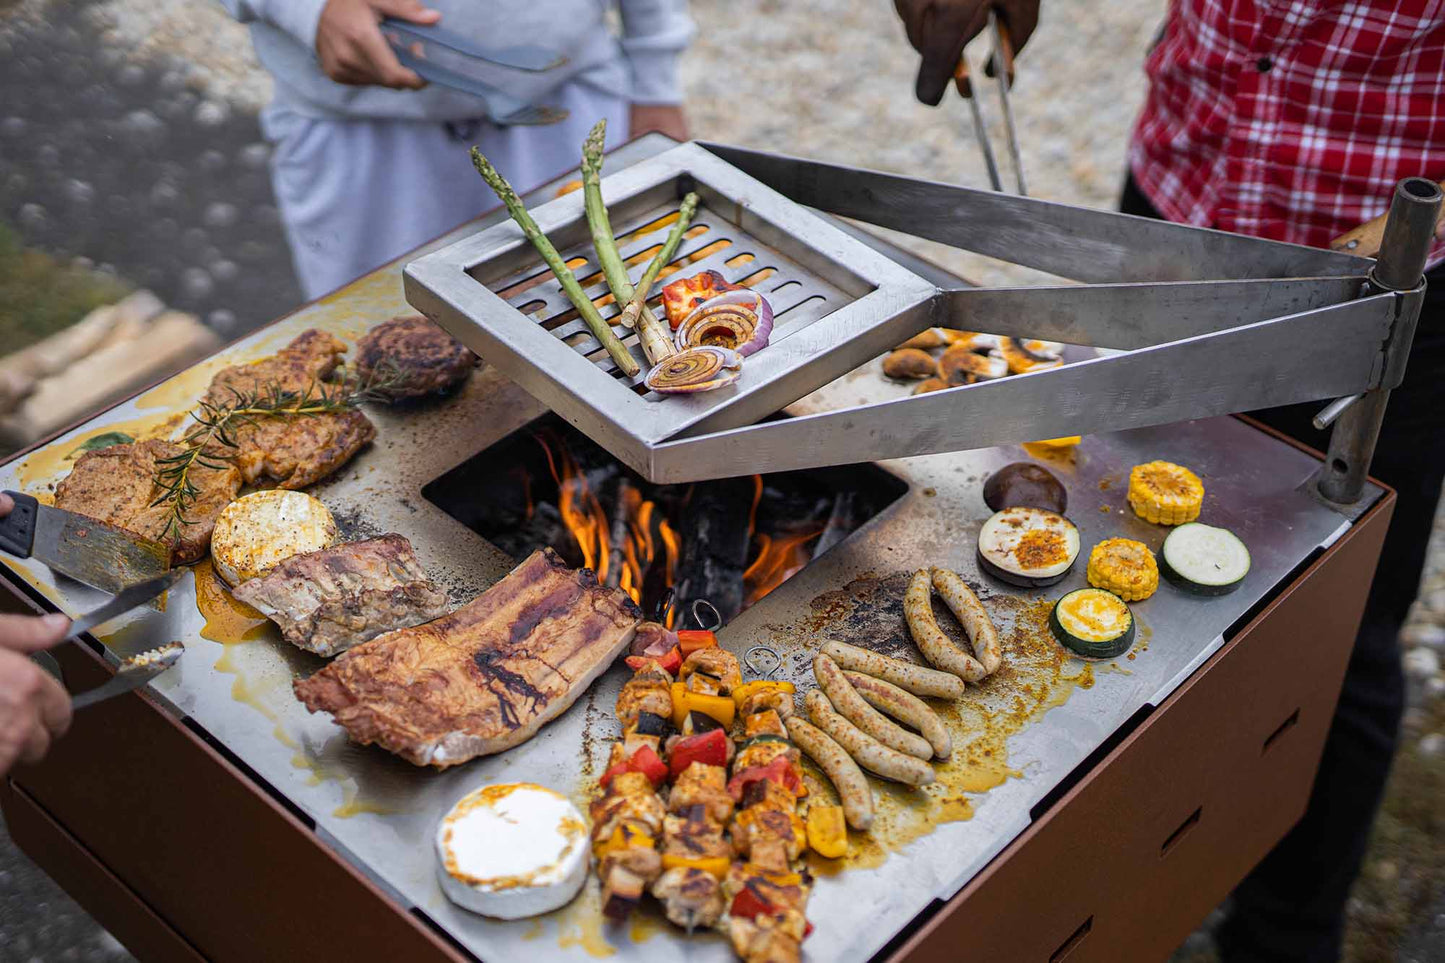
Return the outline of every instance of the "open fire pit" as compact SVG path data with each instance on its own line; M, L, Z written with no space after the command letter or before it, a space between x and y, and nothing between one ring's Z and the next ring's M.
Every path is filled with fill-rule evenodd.
M906 492L907 484L878 466L864 465L740 477L693 484L656 485L646 481L555 415L546 415L495 444L423 488L422 496L518 560L547 545L559 552L570 565L593 568L602 582L625 589L647 614L672 627L687 627L694 600L707 599L726 623L848 536Z

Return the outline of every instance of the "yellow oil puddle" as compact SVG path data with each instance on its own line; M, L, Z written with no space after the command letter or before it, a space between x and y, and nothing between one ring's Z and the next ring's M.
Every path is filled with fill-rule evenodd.
M522 939L527 940L534 940L540 938L544 932L544 926L541 918L533 918L530 922L528 928L522 935Z
M194 566L197 607L206 622L200 632L200 637L226 645L233 645L266 637L268 633L269 620L257 610L234 597L216 573L210 559L206 558Z
M635 944L641 944L647 942L671 926L666 921L650 912L633 913L629 926L628 935L631 942Z
M84 453L77 450L82 444L100 435L118 431L138 440L168 437L185 417L183 412L168 415L158 414L106 424L44 446L24 458L16 467L16 481L21 489L39 498L72 469L76 460Z
M972 819L977 797L1023 774L1009 763L1007 740L1053 708L1066 704L1075 690L1093 686L1095 666L1070 657L1053 639L1047 624L1052 600L995 596L984 601L1000 631L1004 658L1002 667L980 686L970 685L963 698L953 703L936 699L927 700L948 726L954 745L949 760L935 764L936 782L916 789L870 777L875 806L874 822L867 833L850 832L849 854L835 861L809 855L809 868L818 875L832 875L851 868L877 868L893 854L944 824ZM807 624L813 638L833 638L864 645L869 635L877 637L892 617L889 595L902 593L907 575L884 580L860 579L842 593L832 593L813 602L818 615ZM810 789L826 799L835 798L832 788L820 774L810 780Z
M604 930L604 918L601 912L600 885L593 874L579 895L567 906L550 915L555 918L558 925L557 946L563 949L579 947L591 957L604 958L615 955L618 951L608 940Z

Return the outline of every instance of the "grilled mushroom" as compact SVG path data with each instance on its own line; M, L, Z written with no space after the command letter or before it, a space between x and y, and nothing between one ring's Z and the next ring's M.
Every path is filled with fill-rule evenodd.
M924 351L916 348L902 348L894 351L887 356L883 363L884 374L891 378L902 379L926 379L932 377L937 373L934 358Z
M971 384L977 381L1005 377L1009 371L1009 366L1003 359L975 353L965 344L957 344L945 350L937 363L938 376L949 385Z

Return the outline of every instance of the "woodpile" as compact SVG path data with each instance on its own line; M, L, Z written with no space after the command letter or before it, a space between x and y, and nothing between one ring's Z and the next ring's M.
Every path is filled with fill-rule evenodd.
M0 359L0 449L19 449L214 352L221 340L192 315L170 310L149 291L139 291L112 305L97 308L78 323L38 343Z

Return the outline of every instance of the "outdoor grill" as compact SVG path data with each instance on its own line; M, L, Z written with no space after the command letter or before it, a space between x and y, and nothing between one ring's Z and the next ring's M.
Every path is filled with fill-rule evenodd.
M154 426L189 406L220 367L273 351L310 326L350 339L416 304L488 360L456 394L417 406L371 409L377 442L315 489L350 538L399 531L457 604L497 581L526 547L552 543L600 566L656 608L687 618L684 554L669 577L661 525L683 526L682 488L761 507L755 531L740 531L741 575L779 540L765 582L748 582L719 640L737 654L763 643L781 653L780 677L810 684L810 655L822 638L903 649L902 586L917 567L947 565L981 588L1021 683L1004 698L969 694L954 721L971 736L926 795L880 787L879 826L840 872L818 864L807 959L1124 960L1165 956L1302 813L1394 498L1363 476L1373 438L1368 415L1398 380L1418 297L1381 283L1359 298L1371 261L1127 219L1136 237L1074 208L667 140L651 134L610 154L605 186L626 257L649 249L680 190L699 189L705 205L681 253L777 297L777 343L750 360L738 391L658 402L610 371L503 213L494 213L261 330L203 363L0 466L0 487L44 492L69 467L65 456L89 435ZM547 959L730 960L720 937L686 935L654 917L616 929L601 922L595 878L570 907L538 920L503 923L468 914L443 898L430 841L438 818L465 792L489 781L538 781L584 802L618 727L611 709L626 673L611 670L569 711L520 748L438 773L350 743L341 729L294 701L289 683L324 664L196 603L209 586L202 571L172 589L166 608L106 626L88 645L58 652L72 690L107 676L115 659L179 638L189 654L145 691L84 713L42 766L18 770L0 793L16 841L139 955L157 959ZM1040 631L1041 595L981 578L974 555L985 476L1028 455L1017 442L1078 430L1091 433L1071 455L1053 459L1085 545L1116 534L1159 546L1163 532L1135 518L1124 501L1129 466L1159 458L1190 465L1206 479L1208 520L1240 534L1254 565L1241 590L1210 602L1163 592L1136 610L1144 643L1126 659L1090 666L1068 658ZM1042 373L908 399L865 360L946 318L964 327L1129 350ZM978 291L821 210L1000 254L1094 284ZM1321 457L1235 417L1184 420L1268 403L1355 395L1321 477ZM96 593L8 556L2 573L14 607L89 610ZM580 197L551 198L566 176L528 197L564 257L585 257ZM569 454L573 474L541 467L538 438ZM1345 495L1355 478L1364 490L1346 506L1320 498L1316 484ZM649 540L662 568L623 563ZM1084 584L1081 564L1049 597ZM1227 384L1188 375L1228 367Z

